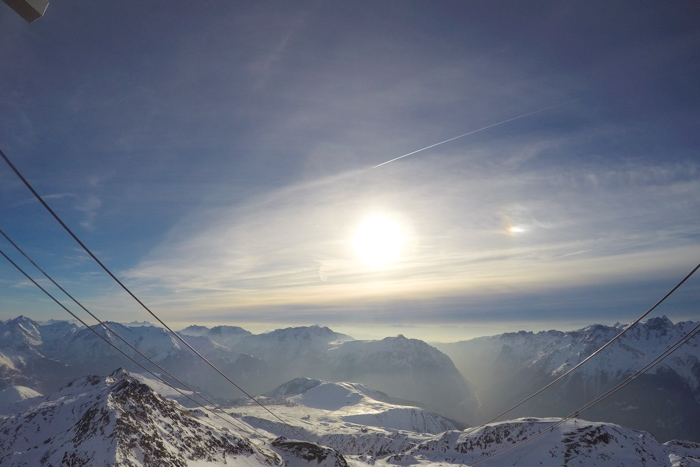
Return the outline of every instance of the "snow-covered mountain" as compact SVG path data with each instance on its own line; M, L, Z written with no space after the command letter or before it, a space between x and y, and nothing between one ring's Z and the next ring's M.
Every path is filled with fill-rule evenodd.
M23 316L0 323L0 389L11 386L18 385L30 387L40 392L50 391L66 381L79 375L70 371L66 364L48 356L42 352L45 338L49 346L54 344L54 340L60 339L61 332L58 328L67 333L72 326L66 322L60 325L53 324L48 326L46 336L42 335L39 324Z
M123 367L133 371L144 372L142 368L115 350L90 330L65 321L54 321L47 323L39 323L23 317L0 323L0 389L12 385L23 385L45 393L55 390L76 377L86 374L107 375L116 368ZM109 330L96 324L92 329L144 366L158 373L163 372L131 350L125 341L177 377L199 389L203 389L222 397L238 397L242 393L231 394L231 386L222 378L214 377L210 369L203 365L199 359L174 336L158 326L130 325L108 322ZM275 386L270 380L272 371L262 360L248 355L240 355L204 336L187 336L187 341L228 374L235 374L240 383L254 392L262 391Z
M304 406L305 421L324 418L329 412L341 420L360 425L434 434L456 429L459 424L419 407L413 406L407 401L401 400L370 388L362 384L342 382L328 382L307 378L298 378L280 386L266 395L265 399L279 405L281 400L286 406Z
M377 389L405 399L421 401L433 411L468 422L470 422L475 400L472 390L448 356L422 341L415 339L408 339L401 335L376 341L348 341L329 349L326 357L331 369L332 381L342 380L360 382Z
M524 418L466 430L462 432L446 432L405 452L390 457L389 461L394 464L408 465L441 463L459 465L471 465L498 466L513 465L555 467L562 466L645 466L650 467L691 466L700 464L700 443L680 442L658 443L649 433L632 430L617 425L574 419L563 422L555 418L540 419L534 418Z
M593 325L576 331L517 332L450 344L429 345L422 341L398 336L375 341L361 341L320 326L288 328L257 335L229 325L210 329L202 326L183 329L185 339L250 393L262 393L299 376L334 382L355 382L412 402L432 412L472 425L487 420L535 391L589 355L620 331L622 326ZM19 384L47 394L81 374L107 375L119 366L142 374L143 370L122 356L88 330L67 322L36 323L24 317L0 323L0 389ZM654 370L583 415L651 432L660 439L700 439L700 351L697 340L687 343ZM646 363L695 325L689 322L673 324L667 318L654 318L633 328L621 339L560 384L507 416L512 417L535 416L566 416ZM221 400L235 400L243 395L199 360L174 337L158 326L130 326L108 323L114 331L188 385ZM134 353L112 333L98 326L95 330L129 354Z
M519 401L577 364L618 334L625 327L619 324L615 326L593 325L572 332L550 331L535 333L524 331L474 339L452 344L435 344L450 356L463 374L474 384L480 398L480 420L486 420ZM661 439L681 438L700 439L700 361L700 338L694 338L646 374L586 414L591 417L649 431ZM680 322L674 325L667 317L656 317L636 325L610 346L560 383L508 416L564 416L604 392L660 354L696 326L695 322Z
M241 459L243 463L251 465L279 465L283 462L275 453L257 446L245 437L183 408L178 404L164 398L120 369L108 377L91 376L80 378L25 412L14 416L0 418L0 466L111 465L186 465L197 462L223 464Z
M242 328L235 326L217 326L210 329L204 326L192 325L178 332L184 336L206 336L216 343L229 348L233 348L242 339L248 336L252 336L252 333Z
M700 465L700 443L677 441L660 444L650 434L607 423L591 422L578 419L532 418L513 420L459 431L451 428L436 434L421 433L402 427L372 426L347 417L370 417L378 408L383 414L391 404L377 400L387 396L357 384L335 383L306 379L292 381L261 398L267 410L252 402L226 408L224 413L212 408L189 410L166 398L124 370L119 370L106 377L90 376L80 378L51 395L41 398L23 413L0 417L0 465L5 466L152 466L209 467L229 465L268 466L276 465L330 467L364 466L533 465L549 466L574 465L583 467L636 465L674 467ZM398 410L411 407L395 406Z
M4 414L20 412L31 404L32 400L41 397L42 395L30 388L22 386L10 386L0 391L0 414Z
M180 333L190 344L249 393L262 393L292 379L305 376L332 381L353 381L367 384L380 390L393 391L397 396L427 405L431 410L459 419L467 419L469 401L473 401L472 393L463 378L447 356L421 341L400 336L379 341L354 341L351 337L321 326L293 327L256 335L237 327L221 326L210 329L202 326L191 326ZM14 363L0 388L18 384L34 388L44 393L54 390L74 377L85 374L106 375L118 367L141 373L143 369L116 351L89 329L79 328L69 323L54 322L44 325L22 317L2 324L9 330L22 337L7 342L23 342L22 351L15 351L0 340L0 352L21 355L13 361L28 361L32 354L61 367L61 371L35 373L36 365L19 367ZM133 352L123 339L177 378L193 388L204 391L217 398L233 400L243 395L205 364L174 336L158 326L130 326L109 322L109 331L101 326L92 327L97 333L155 373L164 373Z
M326 327L311 326L281 329L263 334L246 336L233 347L236 351L262 358L277 375L277 384L302 376L337 382L350 381L365 384L378 390L391 393L396 397L419 402L439 413L467 421L473 399L473 393L458 370L446 355L422 341L401 336L387 338L377 341L360 341L343 334L337 333Z
M333 331L327 327L316 326L286 328L256 335L247 336L241 340L232 348L238 352L253 355L262 359L274 367L284 378L280 383L297 376L318 376L311 373L324 370L326 366L326 353L328 349L348 341L353 341L352 337Z
M247 336L239 342L235 349L261 358L267 362L283 380L279 384L299 376L303 376L332 381L351 381L365 384L380 391L390 392L397 397L420 402L439 413L467 421L474 400L473 393L460 373L446 355L422 341L401 336L391 337L376 341L354 340L349 336L334 332L327 327L311 326L281 329L264 334Z

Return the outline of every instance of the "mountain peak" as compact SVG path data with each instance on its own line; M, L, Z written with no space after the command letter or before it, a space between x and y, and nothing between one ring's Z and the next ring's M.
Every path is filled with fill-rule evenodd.
M199 325L191 325L177 332L179 333L177 334L194 336L199 336L206 335L210 330L208 327Z
M215 335L251 335L252 333L242 328L237 326L220 325L214 327L210 329L210 334Z
M31 326L36 326L37 324L36 322L29 318L23 315L19 315L18 317L8 320L7 323L10 324L14 325L27 323L33 325Z
M134 378L125 370L119 369L107 377L92 376L79 379L24 413L0 419L0 429L8 435L0 439L0 453L12 453L11 465L189 465L193 463L224 465L234 457L248 464L281 465L281 459L271 451L253 445L248 439L199 419L195 412L187 411L177 403L166 399L146 385Z
M34 399L43 395L30 388L24 386L14 385L16 386L11 386L4 389L0 390L0 409L30 399Z
M253 337L264 339L268 339L284 341L287 340L317 340L327 342L353 340L350 336L335 332L326 326L313 325L311 326L290 327L276 330L261 334Z
M323 383L321 380L304 377L298 377L279 386L267 394L268 397L281 398L302 394L315 387Z
M673 322L664 315L660 317L653 317L644 322L644 326L649 330L666 330L674 326Z
M9 344L16 348L29 346L34 347L41 345L42 341L40 332L38 328L39 324L25 316L21 315L16 318L4 322L0 322L0 334L5 344Z
M113 371L108 377L115 381L122 379L126 377L132 377L132 376L128 371L121 367Z

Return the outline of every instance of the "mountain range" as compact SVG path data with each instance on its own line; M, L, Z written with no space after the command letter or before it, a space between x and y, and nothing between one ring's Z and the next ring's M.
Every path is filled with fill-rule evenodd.
M180 331L181 336L250 394L270 394L271 389L291 381L324 381L363 385L397 402L437 414L459 427L483 423L548 383L585 358L625 328L618 326L593 325L574 331L515 332L448 344L431 344L399 335L375 341L357 340L322 326L293 327L256 335L236 326L191 326ZM46 395L86 373L105 377L121 366L138 378L153 378L90 331L65 321L37 322L22 316L0 323L0 390L20 385ZM655 368L581 416L647 431L662 441L679 439L700 440L700 352L697 338L685 344ZM507 414L507 418L565 416L624 379L695 327L693 322L674 323L662 316L636 325L605 350L568 377L539 396ZM170 333L160 327L139 323L126 324L108 323L109 331L97 325L94 330L129 355L134 353L115 333L188 386L207 395L208 400L227 405L244 395L215 373ZM190 408L193 401L162 384L156 390ZM161 370L143 361L144 366L170 380ZM181 393L190 394L189 388L180 387Z
M473 400L473 393L450 359L440 351L422 341L398 336L376 341L357 341L348 336L320 326L288 328L257 335L252 334L239 328L225 326L208 329L199 326L181 330L182 337L199 352L249 393L262 393L294 378L302 376L333 381L349 381L368 384L375 389L392 393L396 397L415 401L429 409L461 420L465 419ZM205 364L179 340L165 329L154 326L130 326L110 322L107 329L100 326L93 326L94 332L67 322L39 323L21 316L0 324L0 336L9 336L0 343L0 388L12 385L28 386L42 393L53 391L73 378L87 374L107 375L118 366L137 373L145 371L108 345L99 335L127 354L135 355L124 340L179 380L222 400L233 400L243 395ZM154 372L164 373L147 362L139 362Z
M607 326L596 324L571 332L554 331L509 333L436 346L450 357L475 390L479 401L474 420L488 420L519 402L592 354L624 329L624 325ZM677 438L700 440L700 339L697 335L656 366L620 391L586 412L585 416L649 431L662 441ZM666 316L652 318L631 328L617 340L570 375L545 392L510 413L507 417L538 416L565 416L617 384L660 354L697 326L697 322L681 322L674 324Z
M0 417L0 466L176 466L209 467L229 465L264 466L311 466L332 467L362 466L537 465L547 467L576 465L581 467L642 465L650 467L688 467L700 464L700 442L672 441L661 444L650 434L608 423L586 421L581 419L524 418L464 429L456 429L450 422L419 408L399 405L388 396L356 383L337 383L308 379L297 379L280 386L258 400L265 402L265 408L249 400L220 409L212 407L189 409L155 391L160 384L120 369L107 376L86 376L78 378L50 395L25 399L22 406ZM435 432L423 432L414 425L420 412ZM382 426L382 420L388 421L394 427Z

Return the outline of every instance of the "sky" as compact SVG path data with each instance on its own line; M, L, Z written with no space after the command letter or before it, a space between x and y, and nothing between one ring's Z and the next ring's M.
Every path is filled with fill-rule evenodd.
M700 2L538 1L524 3L499 1L201 2L172 1L135 3L78 1L51 2L44 17L29 25L4 4L0 4L0 148L70 228L158 316L172 326L231 324L256 332L317 323L362 339L400 334L432 341L452 341L516 330L574 329L593 323L629 322L648 309L700 262ZM5 163L0 163L0 228L60 284L103 320L155 321L117 286L54 221ZM70 319L66 313L0 257L0 318ZM700 278L693 277L654 313L678 320L698 319ZM3 237L0 248L72 310L80 312L32 268Z

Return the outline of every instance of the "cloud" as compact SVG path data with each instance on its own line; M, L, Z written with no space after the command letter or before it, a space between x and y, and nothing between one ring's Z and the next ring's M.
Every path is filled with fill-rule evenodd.
M265 88L275 66L281 60L290 44L294 41L295 37L301 33L305 27L307 20L303 15L294 19L285 21L284 27L286 31L269 53L262 55L260 59L254 61L250 66L251 71L260 78L256 81L255 88Z
M83 213L84 217L80 224L83 228L90 230L94 229L94 221L97 215L97 211L102 205L102 203L98 197L92 193L86 196L79 198L74 208L75 209Z
M41 196L45 201L54 200L59 200L67 198L74 198L77 196L72 193L54 193L50 194ZM16 202L14 206L22 206L24 205L38 202L35 197L26 197ZM24 189L24 187L22 184L21 188Z
M47 202L64 200L68 199L73 200L72 209L83 214L83 218L79 224L86 229L90 230L94 230L94 221L102 204L101 200L94 194L79 195L75 193L67 193L54 193L42 195L42 199ZM39 203L35 197L26 197L16 202L14 207L20 207L29 204ZM89 183L94 186L98 183L95 179L90 179Z
M686 267L688 255L695 249L700 222L687 214L687 204L696 206L700 196L696 164L657 165L626 161L618 164L550 164L545 168L532 163L542 156L536 155L517 164L507 158L503 164L493 163L496 153L483 150L430 155L395 165L391 170L357 171L308 183L286 186L249 202L203 211L184 219L149 256L126 274L146 293L176 309L239 310L257 308L348 306L377 302L526 293L578 286L638 280ZM356 258L351 247L351 233L364 218L379 211L402 217L410 243L400 260L383 270L372 270Z
M366 9L316 1L313 5L283 4L274 7L234 3L213 12L176 5L146 27L122 7L109 25L86 22L84 8L62 10L63 21L82 25L58 40L41 40L14 27L12 46L0 45L0 55L16 65L2 76L7 91L0 98L13 115L3 117L11 151L26 158L27 176L52 193L61 212L74 211L68 221L93 230L100 219L100 243L119 269L126 263L130 282L153 301L176 310L243 315L309 315L324 309L336 314L362 306L379 314L385 304L431 302L445 310L476 297L521 297L541 291L658 275L680 265L698 243L698 181L695 82L690 79L699 66L691 52L699 36L685 9L643 9L630 17L625 6L614 6L605 18L575 4L535 13L526 7L504 11L476 4L459 14L419 2L412 8L379 2ZM371 269L356 258L348 240L359 222L378 211L400 218L409 241L399 262L385 269ZM448 138L563 102L570 103L431 149L372 171L366 168ZM18 183L0 172L0 191L14 193ZM23 210L10 207L16 225L33 222ZM121 41L109 40L125 28L132 32ZM67 264L54 245L44 247ZM59 21L39 34L50 37Z

